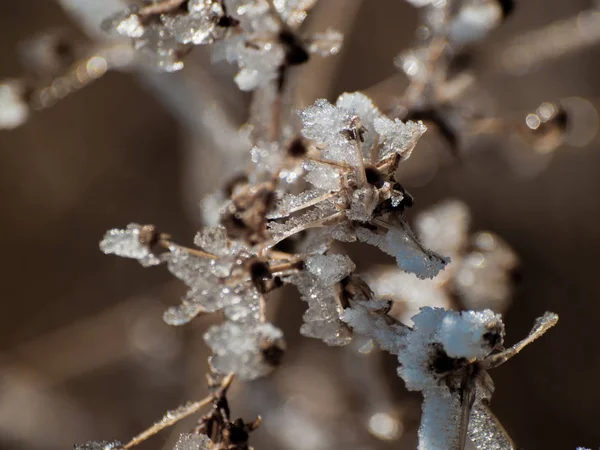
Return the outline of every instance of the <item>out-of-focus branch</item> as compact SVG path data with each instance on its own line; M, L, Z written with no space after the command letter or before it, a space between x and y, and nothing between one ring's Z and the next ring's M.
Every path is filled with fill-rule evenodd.
M139 74L146 85L150 87L173 114L189 129L209 140L212 147L221 151L237 153L242 146L242 140L238 138L238 124L232 122L228 113L222 106L228 103L221 98L224 91L203 68L190 59L183 71L172 74L161 74L141 69ZM88 36L99 42L115 39L102 31L100 25L103 20L124 7L120 0L57 0L63 8L79 25ZM141 64L135 68L143 68Z

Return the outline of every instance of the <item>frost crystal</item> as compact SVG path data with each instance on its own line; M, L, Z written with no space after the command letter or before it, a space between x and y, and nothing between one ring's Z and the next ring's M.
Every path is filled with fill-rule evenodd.
M320 280L325 285L330 286L340 281L353 271L356 267L354 263L345 255L339 254L334 254L330 255L319 255L308 257L306 260L306 269Z
M0 130L5 129L14 129L24 124L29 117L30 111L28 106L24 99L23 92L23 87L21 83L17 81L4 81L0 83Z
M107 232L100 244L100 249L107 254L113 254L123 257L137 259L144 267L160 264L161 260L157 256L153 254L150 247L151 243L148 239L147 234L148 229L138 224L133 223L128 225L126 229L112 229Z
M332 346L339 346L348 344L351 340L350 332L340 319L343 309L341 302L339 288L337 284L351 273L355 268L354 264L346 255L319 255L306 258L306 264L307 271L290 279L291 283L296 284L303 300L308 303L308 309L303 316L304 322L300 330L304 336L320 339Z
M118 441L91 441L81 445L75 445L73 450L119 450L123 448L123 444Z
M183 63L180 58L189 50L184 45L178 42L162 23L155 21L151 21L146 25L142 24L141 18L138 13L138 8L132 8L125 11L119 12L103 21L102 28L108 32L112 32L120 36L132 38L134 49L138 50L146 59L150 64L158 69L168 72L172 72L177 71L183 68Z
M228 8L232 11L232 17L240 23L238 34L227 39L215 47L213 57L214 61L225 60L238 65L239 71L235 78L235 82L241 90L248 91L267 86L275 81L282 81L282 75L286 68L304 63L308 60L310 53L326 56L337 53L341 45L341 35L333 31L304 37L296 33L297 28L305 19L307 12L314 4L316 0L275 0L273 4L274 8L269 8L269 2L262 0L235 0L227 3Z
M220 2L212 0L190 0L188 3L188 14L165 15L162 20L167 30L181 43L198 45L211 43L224 37L226 30L225 26L220 26L221 20L226 17L224 10Z
M392 228L384 235L377 234L365 228L357 228L357 235L358 239L366 243L376 246L389 255L394 256L399 267L406 272L414 274L421 279L434 277L448 264L449 260L433 252L426 250L406 229Z
M127 10L118 12L103 21L101 26L105 31L112 32L124 37L135 38L139 38L143 36L145 30L140 18L136 13L138 8L132 8Z
M202 434L198 434L182 433L179 437L177 442L172 450L210 450L212 447L212 442L207 436Z
M467 311L459 313L447 313L440 326L439 333L439 339L445 350L447 355L454 358L479 359L483 359L494 350L495 346L501 342L504 334L504 327L499 314L494 314L490 309L478 312L472 311Z
M422 122L416 123L410 121L405 124L398 119L392 120L385 117L377 117L373 123L375 130L380 136L382 145L379 151L379 158L383 160L394 154L398 154L401 160L405 160L409 158L418 140L424 133L426 129Z
M220 325L211 327L203 336L213 353L211 364L215 370L224 374L233 372L241 378L247 380L251 380L265 375L272 371L279 363L285 347L282 331L269 323L263 323L257 326L247 325L230 322L226 322Z

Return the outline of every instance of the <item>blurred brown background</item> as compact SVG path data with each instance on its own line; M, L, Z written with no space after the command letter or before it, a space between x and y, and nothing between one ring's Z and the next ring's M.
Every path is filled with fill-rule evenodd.
M183 123L150 84L131 74L112 73L33 118L14 132L0 132L0 245L3 250L0 328L0 449L66 449L91 439L127 439L176 405L203 395L207 353L200 337L208 322L205 318L184 329L171 329L160 321L164 306L176 303L184 289L161 268L142 269L137 263L103 255L96 245L106 229L132 222L156 224L183 242L190 242L200 222L199 201L202 191L221 182L207 159L214 158L200 131ZM505 238L521 257L523 279L506 318L509 344L526 335L534 319L547 309L560 314L560 325L522 354L492 374L497 386L492 407L520 447L527 449L574 449L576 445L600 447L599 411L600 345L597 335L599 314L600 208L600 143L597 139L585 148L566 148L556 152L545 171L533 178L519 178L502 159L487 151L441 169L427 186L410 189L417 200L416 210L450 196L461 198L472 208L475 229L490 229ZM312 19L315 26L341 20L349 30L343 53L331 61L312 63L313 82L303 82L304 98L310 103L317 95L333 98L342 91L365 89L395 73L391 58L410 44L418 15L400 0L322 0ZM327 394L326 388L339 370L347 378L353 371L334 350L299 336L298 330L304 305L298 300L276 300L276 322L286 329L290 351L281 373L274 381L260 381L234 391L233 409L248 418L262 413L279 398L320 396L325 403L316 408L327 428L348 398ZM482 82L506 114L519 114L535 108L540 102L568 96L600 97L600 44L559 59L518 77L488 70ZM17 43L46 28L77 27L52 0L4 1L0 3L0 79L19 75ZM519 33L570 16L591 5L584 0L520 1L515 15L483 45L491 61L504 42ZM273 435L278 425L267 417L252 442L257 449L317 448L301 433L294 445ZM417 411L408 417L400 444L366 439L360 448L415 448L414 428L419 420ZM389 377L391 402L405 402L413 411L419 396L405 396L400 379ZM151 449L171 448L174 435L166 432L141 447ZM393 375L394 361L377 359L372 362ZM206 68L208 74L227 74L227 68ZM330 83L315 80L314 73L329 74ZM302 427L301 418L295 417L283 425ZM338 11L355 8L350 22ZM232 98L230 105L245 105L245 96ZM360 396L356 396L354 407L360 410Z

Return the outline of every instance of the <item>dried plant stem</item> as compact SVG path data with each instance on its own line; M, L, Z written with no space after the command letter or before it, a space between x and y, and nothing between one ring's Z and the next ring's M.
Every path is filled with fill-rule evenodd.
M537 339L558 323L558 315L548 312L546 312L543 316L537 319L529 335L528 336L511 347L497 354L488 357L485 361L485 365L486 369L497 367L520 352L525 347Z
M205 397L201 400L183 406L178 408L174 411L168 412L160 421L136 436L127 443L123 448L125 450L129 449L141 443L164 429L173 425L183 419L195 413L212 402L216 394ZM221 393L227 390L233 381L234 374L230 372L223 380L218 391Z
M140 9L138 13L141 16L148 16L160 14L168 12L182 5L186 0L165 0L160 2L151 4Z
M189 248L175 243L169 240L163 239L159 240L159 245L166 249L171 249L169 248L175 247L178 249L183 250L193 255L203 258L214 259L218 259L218 256L203 251L198 249Z
M343 221L346 216L344 211L342 211L312 222L297 226L278 238L266 242L261 245L261 250L265 251L274 246L280 242L296 234L308 229L321 227L333 225L342 221Z

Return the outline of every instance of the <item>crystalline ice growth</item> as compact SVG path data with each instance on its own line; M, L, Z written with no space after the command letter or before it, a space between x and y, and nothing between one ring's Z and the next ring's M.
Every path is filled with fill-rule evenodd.
M377 117L374 122L375 131L380 135L380 142L383 144L379 151L379 159L383 160L394 154L398 154L402 162L409 158L417 142L427 129L422 122L415 123L411 121L404 123L398 119L392 120L385 117Z
M212 0L190 0L188 3L188 14L164 15L161 19L168 31L181 43L198 45L211 43L215 40L224 37L226 28L219 26L219 20L226 16L220 2Z
M24 124L29 117L30 111L28 106L24 99L23 88L21 82L7 80L0 83L0 130L5 129L14 129Z
M274 0L273 3L277 11L288 25L292 27L298 27L305 19L307 15L307 11L310 9L316 4L317 0Z
M214 227L203 227L196 235L194 239L194 244L206 252L210 254L222 257L230 255L236 250L231 248L231 244L226 234L225 228L221 226L216 226Z
M291 213L307 207L311 206L320 201L322 197L329 193L319 189L311 189L303 192L297 195L293 194L285 194L277 203L273 211L270 212L267 216L268 219L274 219L286 217Z
M127 10L119 12L104 20L101 25L102 29L109 32L114 32L121 36L132 38L139 38L143 36L144 32L144 27L141 22L140 18L136 13L136 8L132 8Z
M306 171L305 179L314 186L325 191L336 191L340 189L340 171L328 165L312 161L305 161L302 166Z
M403 344L401 336L406 332L406 328L399 325L391 324L385 320L383 316L376 311L382 310L389 306L388 302L372 300L368 302L362 301L350 301L351 307L344 310L340 318L344 322L350 326L356 334L373 338L378 344L380 348L392 354L397 355L401 351Z
M107 232L100 244L100 249L107 254L114 254L123 257L136 259L144 266L148 266L160 264L161 260L157 256L152 253L148 243L142 243L140 239L140 234L143 226L133 223L128 225L126 229L112 229Z
M418 450L445 450L458 448L458 443L461 415L460 392L451 392L445 385L422 392L424 396L422 407L422 415L421 422L418 433L419 439Z
M306 272L291 278L290 282L297 285L302 299L308 303L308 308L303 317L304 321L300 331L304 335L322 340L329 345L336 346L345 345L352 340L348 328L339 320L343 310L339 297L339 291L336 284L347 276L355 269L355 265L346 255L335 255L318 255L307 258L306 263Z
M215 370L224 374L233 372L242 379L251 380L269 374L278 363L285 348L282 331L269 323L264 323L256 325L246 325L230 322L226 322L220 325L212 326L203 336L213 353L211 363Z
M501 345L504 333L504 327L499 314L494 314L491 310L477 311L464 311L459 313L451 311L448 312L442 321L439 331L439 339L443 346L447 355L454 358L479 359L483 359L493 351L496 345Z
M478 450L516 450L516 448L503 431L496 418L491 415L488 408L480 402L476 401L472 408L468 426L468 434L470 439Z
M325 285L330 286L340 281L354 271L356 267L348 256L340 254L332 254L328 255L321 255L311 256L306 259L306 270L317 277Z
M74 448L76 450L119 450L123 448L123 444L118 441L91 441L81 445L75 445Z
M212 447L212 442L207 436L202 434L181 433L173 449L174 450L210 450Z
M381 250L390 255L395 257L399 267L406 272L415 274L418 278L434 278L448 264L449 260L431 251L426 251L406 229L407 225L402 226L406 228L392 228L387 231L385 235L380 235L364 228L357 228L357 238L362 241L372 245L378 246Z
M322 151L323 156L331 161L348 164L355 167L359 163L353 142L352 144L344 134L344 131L352 128L353 115L345 109L337 107L331 104L327 100L321 99L315 102L315 104L301 111L300 115L303 125L302 134L306 137L326 146Z

